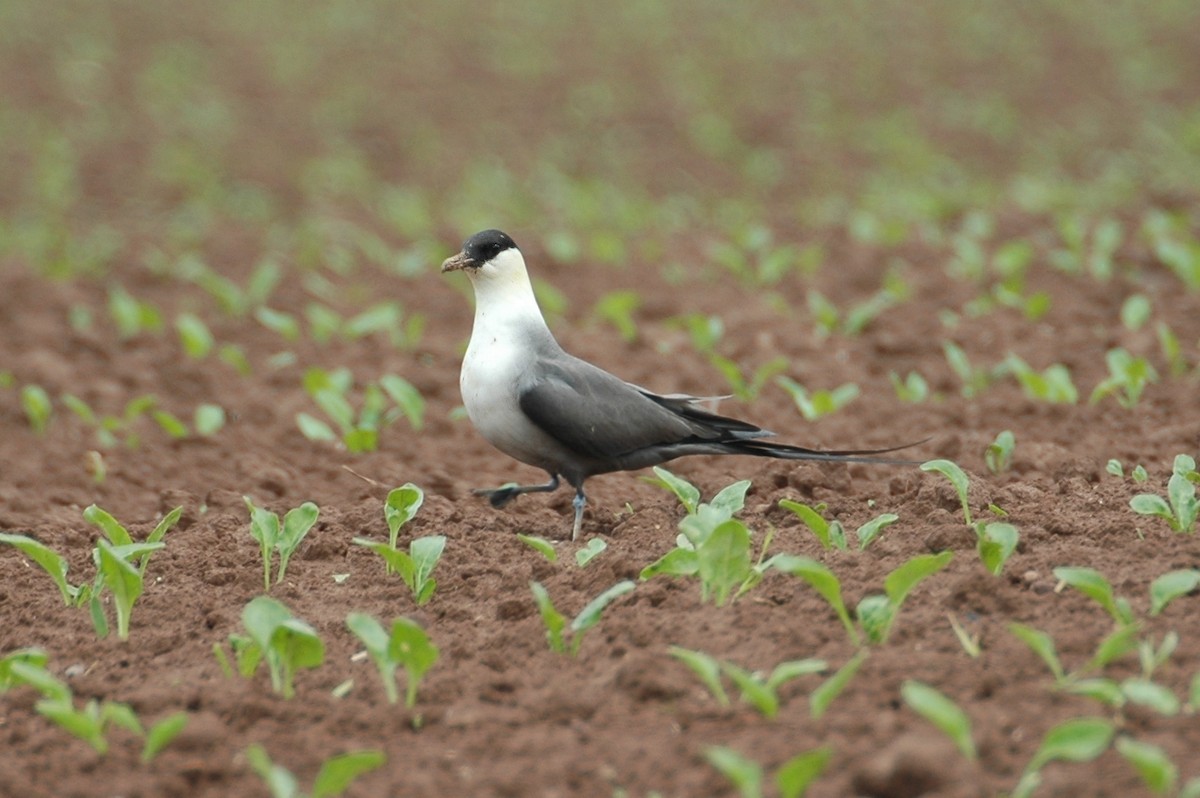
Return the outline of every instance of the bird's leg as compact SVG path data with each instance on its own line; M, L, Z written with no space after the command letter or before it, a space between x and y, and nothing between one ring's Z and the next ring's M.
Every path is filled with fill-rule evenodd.
M523 486L512 483L493 489L476 489L472 491L474 495L485 496L493 507L500 508L519 495L534 492L551 492L559 488L559 478L557 474L551 474L551 479L547 484Z
M572 537L572 541L576 540L580 531L582 522L583 512L586 502L586 497L583 490L582 485L576 487L576 494L572 502L575 511Z

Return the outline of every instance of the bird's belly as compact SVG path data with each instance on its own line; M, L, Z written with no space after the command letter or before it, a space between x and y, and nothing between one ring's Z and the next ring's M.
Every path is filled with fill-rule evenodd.
M466 411L473 425L486 440L501 451L523 462L550 470L557 469L555 453L560 446L526 417L519 404L518 384L522 371L516 350L497 341L489 341L481 345L473 338L464 358L460 379L460 390Z

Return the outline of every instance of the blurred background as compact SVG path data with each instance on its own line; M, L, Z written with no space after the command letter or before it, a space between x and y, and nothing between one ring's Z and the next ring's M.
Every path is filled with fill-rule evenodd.
M197 250L225 269L281 250L300 264L372 258L404 271L424 269L472 231L487 226L539 231L539 246L561 261L620 262L684 250L697 239L738 237L751 222L793 239L816 227L840 227L867 243L900 243L920 228L953 223L967 207L1029 213L1096 213L1148 203L1169 208L1195 201L1200 169L1200 6L1191 1L1049 0L1042 2L724 2L656 0L602 4L380 2L97 2L6 0L0 17L0 263L75 273Z

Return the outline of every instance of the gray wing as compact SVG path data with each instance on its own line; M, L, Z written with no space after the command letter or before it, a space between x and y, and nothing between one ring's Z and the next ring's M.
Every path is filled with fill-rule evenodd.
M660 396L632 385L586 362L564 353L558 357L542 360L519 390L519 407L533 423L573 451L591 458L608 460L649 448L685 443L757 438L771 434L751 424L711 414L693 406L691 398L678 395Z

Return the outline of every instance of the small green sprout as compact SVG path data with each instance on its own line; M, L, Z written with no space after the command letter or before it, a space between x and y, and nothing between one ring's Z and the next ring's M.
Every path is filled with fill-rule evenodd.
M346 617L346 625L362 642L379 671L389 702L395 704L399 700L395 682L395 672L398 667L403 667L407 673L406 706L410 710L415 706L419 685L425 674L438 660L440 652L420 626L409 619L401 617L393 620L390 635L372 616L362 613L352 613Z
M543 538L534 535L516 534L517 539L542 555L548 562L553 563L557 562L558 555L553 543Z
M1112 458L1107 461L1105 468L1106 472L1119 478L1124 478L1124 470L1121 461L1115 458Z
M13 673L13 665L17 663L23 663L31 668L44 671L46 664L49 660L49 655L42 648L20 648L12 651L0 658L0 695L16 685L25 682Z
M974 397L986 389L992 379L992 375L988 370L974 367L963 349L952 341L946 340L941 343L948 364L962 384L961 393L966 398Z
M147 544L132 544L128 546L114 547L107 541L102 539L97 542L98 568L104 586L110 590L113 596L118 626L118 637L122 640L127 640L129 636L129 623L133 605L143 592L144 581L142 572L129 561L128 556L137 556L138 552L148 553L163 546L163 543Z
M1152 793L1156 795L1173 795L1178 779L1178 769L1162 749L1152 744L1140 741L1125 735L1119 735L1113 746L1134 768ZM1183 794L1194 795L1200 790L1200 779L1193 779Z
M720 372L727 382L735 397L746 402L755 400L767 382L787 369L790 363L786 356L778 356L764 363L748 375L736 361L715 353L710 353L709 358L711 364Z
M398 573L410 589L417 604L422 605L428 602L436 590L437 582L431 575L444 551L447 539L444 535L417 537L410 542L408 553L392 548L384 543L362 538L352 538L353 543L373 551L383 559L388 573Z
M608 544L603 540L599 538L593 538L588 541L586 545L575 552L575 556L576 562L579 567L585 567L597 556L607 549Z
M146 765L150 762L183 731L187 724L189 717L186 712L180 711L166 716L146 730L145 741L140 757L141 761Z
M1149 589L1151 601L1150 616L1158 616L1166 607L1174 599L1192 592L1200 587L1200 569L1181 569L1171 571L1161 575L1152 581Z
M778 503L780 507L788 510L797 516L817 538L823 548L827 550L832 546L843 551L847 550L847 544L844 530L839 520L826 521L821 514L828 506L820 502L815 508L800 502L782 498Z
M369 384L364 388L362 407L357 416L347 396L352 387L353 379L349 371L343 368L328 373L318 367L307 370L303 380L305 390L341 433L340 440L350 452L368 452L377 449L379 431L403 415L413 428L419 430L423 424L425 404L418 390L407 381L396 375L383 375L377 384ZM310 440L334 442L339 440L338 434L323 421L303 412L296 415L296 422L302 433ZM389 398L395 407L389 407Z
M319 508L313 502L306 502L286 513L282 523L276 513L256 507L249 496L244 496L244 501L250 513L250 534L260 544L260 552L263 563L264 589L269 591L271 584L271 561L273 552L278 552L279 563L274 582L278 584L284 580L289 559L318 520Z
M622 339L627 342L633 342L637 337L638 331L633 316L642 303L640 295L632 291L617 291L605 295L598 300L593 311L595 316L612 324Z
M1189 363L1183 353L1183 349L1178 338L1166 322L1161 321L1156 324L1156 335L1162 356L1168 365L1168 371L1171 377L1176 378L1184 376L1189 368Z
M860 635L843 601L840 580L824 565L811 558L791 555L781 555L775 559L774 567L778 570L802 578L828 603L838 616L853 644L857 646L861 644Z
M1140 494L1130 499L1130 507L1139 514L1157 516L1166 520L1173 531L1180 533L1192 533L1200 515L1200 502L1196 495L1196 483L1200 481L1200 473L1197 473L1195 459L1188 455L1180 454L1174 460L1172 473L1167 486L1167 501L1155 494Z
M740 689L742 700L754 706L764 717L773 718L778 714L779 706L778 689L788 682L805 675L823 672L827 666L823 660L814 659L794 660L780 663L766 676L750 672L731 663L717 660L704 652L694 651L673 646L668 650L671 654L692 669L722 705L729 705L728 697L719 680L719 673L724 673Z
M1126 599L1115 596L1111 585L1105 577L1094 569L1081 567L1060 567L1053 569L1054 576L1062 583L1072 587L1099 604L1120 625L1131 625L1134 621L1132 608Z
M1110 395L1116 395L1119 405L1128 409L1136 406L1146 386L1159 380L1157 372L1145 358L1133 356L1123 348L1116 348L1106 352L1106 361L1109 371L1109 376L1096 386L1089 398L1089 404L1095 404Z
M881 535L884 528L898 521L899 515L892 513L884 513L872 519L858 527L855 534L859 541L859 550L866 550Z
M695 514L701 498L700 490L686 480L659 466L654 466L652 470L656 476L656 479L645 478L645 481L658 486L674 494L679 500L688 514Z
M1112 722L1103 718L1075 718L1057 725L1048 731L1032 760L1025 770L1013 793L1013 798L1029 798L1041 781L1040 770L1053 761L1080 762L1089 762L1097 758L1107 750L1115 732Z
M281 602L266 596L260 596L251 600L242 611L242 623L249 636L231 635L229 639L237 660L239 672L247 678L253 675L265 657L269 668L273 690L288 699L295 695L294 680L297 670L315 668L324 661L324 644L311 626L293 615ZM224 660L224 652L218 647L218 660Z
M832 747L824 746L796 756L781 765L775 775L775 783L781 798L801 798L815 779L825 770L833 754ZM730 781L743 798L762 798L765 775L761 766L729 748L714 745L705 751L705 757L709 763Z
M869 655L869 649L863 648L850 660L813 691L810 697L810 715L813 720L819 720L825 713L831 704L847 687Z
M786 390L805 420L814 421L822 417L836 412L846 406L860 395L860 390L856 384L846 383L830 391L818 390L810 394L804 386L786 376L778 376L775 382Z
M215 340L207 325L196 315L189 313L180 313L175 320L175 327L185 354L194 359L202 359L208 356L215 344Z
M984 455L986 465L993 474L998 474L1008 469L1011 464L1011 457L1015 444L1015 437L1011 430L1004 430L998 434L992 443L988 445Z
M1150 301L1144 294L1131 294L1122 304L1119 315L1122 323L1127 329L1134 332L1142 328L1148 321L1152 313L1152 306Z
M413 519L423 504L424 494L421 488L411 482L389 491L384 504L384 513L389 532L389 547L396 550L399 531L401 527Z
M52 402L48 394L41 386L34 384L24 385L21 391L21 404L31 428L36 435L41 435L45 433L53 412Z
M1019 542L1019 533L1015 526L1007 523L987 523L979 522L974 525L977 536L977 551L981 560L990 573L996 576L1000 575L1007 561L1015 551Z
M62 403L88 426L93 428L97 443L102 448L112 448L122 441L127 448L136 448L141 442L134 426L139 419L152 412L157 400L153 395L138 396L126 403L120 416L112 415L102 416L98 414L83 400L71 394L62 394ZM118 433L123 436L123 440L119 440Z
M930 395L928 383L922 375L915 371L911 371L902 379L897 372L891 371L888 375L896 395L901 401L912 403L919 403L925 401Z
M924 462L919 468L923 471L940 473L949 480L959 499L962 508L965 524L972 526L972 517L968 501L969 480L965 472L954 462L942 459Z
M936 689L917 681L907 679L902 686L901 695L908 706L929 721L952 740L963 756L972 761L977 760L977 752L972 738L971 725L968 717L957 704Z
M612 586L590 601L571 622L568 628L565 617L555 608L544 586L535 581L529 583L545 627L548 642L551 650L558 653L569 653L572 657L578 654L584 635L598 623L604 610L617 598L635 589L635 583L629 580L625 580ZM571 634L569 649L564 632L569 630Z
M947 618L958 641L966 654L974 659L978 658L982 652L980 644L980 636L978 632L973 635L967 632L963 625L953 614L947 613Z
M61 594L65 605L70 606L77 597L78 589L67 581L66 577L69 566L67 559L36 539L23 535L7 533L0 533L0 542L14 547L40 567L53 579Z
M888 574L884 582L885 593L865 596L857 605L856 612L860 625L871 643L884 643L888 639L891 629L908 594L921 582L946 566L953 557L953 552L947 551L939 554L922 555L911 558Z
M1024 392L1029 398L1050 403L1063 404L1075 404L1078 400L1078 391L1072 381L1069 369L1061 364L1052 364L1043 371L1039 372L1028 365L1025 361L1015 354L1010 354L1004 362L1004 366L1016 377Z
M353 781L363 774L379 768L387 760L384 752L377 750L360 750L333 757L322 763L311 790L307 795L300 791L295 775L281 765L275 764L262 746L255 744L245 750L246 761L267 786L273 798L334 798L343 794Z
M263 326L281 336L287 341L292 342L298 341L301 335L301 329L300 324L293 315L263 305L254 309L254 316Z
M675 317L670 320L673 326L679 326L685 329L689 334L693 348L700 354L711 354L724 335L724 324L719 316L707 316L694 312L683 316Z
M144 331L156 332L162 328L162 318L159 312L151 305L135 298L119 285L115 285L109 289L108 307L110 315L116 324L120 338L125 339L133 337Z

